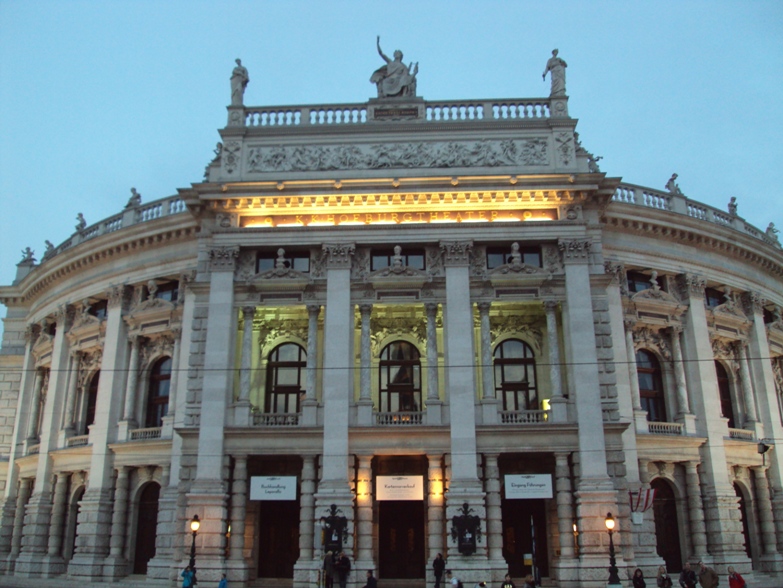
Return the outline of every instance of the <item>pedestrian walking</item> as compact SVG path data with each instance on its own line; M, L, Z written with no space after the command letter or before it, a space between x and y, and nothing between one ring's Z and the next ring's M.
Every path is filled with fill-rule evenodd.
M632 579L632 584L633 588L646 588L646 584L642 570L639 568L637 568L634 573Z
M679 579L679 583L682 588L696 588L697 582L697 577L695 572L691 568L690 563L686 562L683 569L680 574Z
M445 561L443 557L442 553L438 553L434 559L432 564L435 581L435 588L441 588L442 577L445 569Z
M698 575L699 582L702 588L717 588L719 581L719 577L717 573L702 562L699 562L700 568Z
M219 581L218 588L228 588L228 584L226 576L225 572L224 574L223 572L221 580Z
M193 588L195 575L195 570L188 565L181 574L182 579L182 588Z
M732 566L729 566L728 569L729 577L728 575L729 583L729 588L745 588L746 584L744 580L740 574L736 572Z

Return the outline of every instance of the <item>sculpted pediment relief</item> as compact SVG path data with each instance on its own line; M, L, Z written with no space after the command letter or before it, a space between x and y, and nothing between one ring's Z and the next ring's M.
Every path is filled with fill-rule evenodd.
M45 332L41 332L31 350L36 359L39 359L52 352L53 346L53 337Z
M708 325L713 333L720 336L745 338L748 334L751 322L744 313L737 303L732 299L728 297L727 301L707 312Z
M384 289L397 288L421 288L427 282L433 279L427 272L405 266L392 266L368 273L365 281L370 283L376 289L380 288Z
M783 320L778 319L766 325L766 327L768 338L771 344L775 344L779 347L783 348Z
M73 325L66 335L71 345L80 349L84 349L95 346L101 346L105 333L106 326L105 320L101 320L89 314L83 313L78 317Z
M288 268L274 268L256 275L248 282L255 290L295 290L300 291L305 289L312 282L311 278L308 274Z
M652 271L650 281L653 287L634 293L628 298L624 299L624 305L626 309L626 314L635 315L636 320L654 325L669 326L680 323L680 318L686 310L687 306L678 301L672 294L660 288L656 271Z
M124 318L130 329L131 333L147 335L171 330L181 322L182 308L177 304L163 299L149 298L132 309Z

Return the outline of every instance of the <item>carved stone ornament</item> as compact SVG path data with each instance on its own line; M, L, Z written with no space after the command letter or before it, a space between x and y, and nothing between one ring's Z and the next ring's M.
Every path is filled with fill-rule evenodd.
M234 228L238 227L238 222L239 218L238 214L230 213L217 213L215 219L215 226L220 229L225 229Z
M323 244L322 248L325 264L328 269L351 269L352 258L355 252L355 245L351 243L349 244Z
M366 281L367 277L370 273L370 266L371 268L370 257L371 253L369 248L360 248L355 251L351 269L351 281L363 282Z
M556 150L558 154L558 159L561 166L569 166L575 157L575 146L572 133L570 132L562 131L555 134Z
M558 243L558 247L561 253L562 258L564 262L586 262L588 259L592 244L591 240L587 239L576 239L574 240L560 240Z
M258 146L248 149L247 171L257 173L269 173L301 171L366 170L381 169L498 167L545 166L550 163L547 140L544 136L522 140L493 140L471 141L381 143L362 145L309 145L264 147ZM573 151L572 141L568 150Z
M564 269L558 247L554 245L543 245L542 250L544 265L545 269L551 274L559 274L563 273Z
M111 288L106 294L108 301L108 308L110 309L119 307L123 309L127 308L130 302L132 293L130 289L123 285L124 286L116 286Z
M533 325L532 326L528 317L513 315L490 316L490 328L491 340L493 344L502 336L507 335L518 337L523 340L532 345L535 354L540 355L543 344L543 330Z
M210 271L234 271L239 254L239 247L217 247L209 250L209 255Z
M764 307L768 302L757 292L744 292L741 297L744 313L748 316L752 316L757 313L763 313Z
M724 296L726 301L722 304L715 307L712 311L716 314L730 315L732 317L747 320L747 317L735 300L731 292L727 288Z
M159 357L164 356L173 356L174 338L171 334L164 334L143 340L140 350L140 365L147 365Z
M98 348L82 354L78 369L78 378L77 382L80 387L86 386L89 382L93 374L101 368L102 362L102 349Z
M426 337L426 322L423 318L415 317L371 317L371 347L373 356L377 358L381 351L380 346L392 336L400 336L402 335L412 337L417 341L417 346L421 349L425 349Z
M24 336L25 343L32 345L34 345L42 331L41 326L34 323L26 325Z
M481 541L481 520L479 516L472 514L474 511L470 508L468 503L464 503L457 516L452 517L451 537L453 542L457 543L459 553L465 556L469 556L475 553L477 545L477 541Z
M715 338L711 340L712 345L713 355L715 359L724 359L732 362L736 361L736 348L733 341L731 341L721 338Z
M618 284L622 295L627 297L629 293L627 286L625 266L620 262L612 260L605 260L604 265L604 270L607 275L611 276L613 284Z
M662 357L669 362L672 358L670 339L659 331L645 327L633 330L634 346L636 350L643 349L648 349L657 350Z
M772 368L778 397L783 401L783 357L777 357L772 360Z
M229 141L224 146L222 153L222 162L226 173L231 174L236 170L240 162L240 156L241 146L239 142L235 141Z
M446 266L470 266L470 256L473 246L473 241L440 241L440 247L443 257L443 261Z
M262 348L265 349L275 341L279 339L295 339L306 343L308 335L308 319L274 319L268 320L261 318L254 321L254 329L258 331L258 340Z
M706 280L700 276L695 274L686 273L678 276L677 281L680 296L683 301L687 301L691 297L696 297L703 298L705 293L706 285Z
M242 282L246 282L252 279L256 274L256 252L249 250L240 250L237 263L236 275L236 280Z

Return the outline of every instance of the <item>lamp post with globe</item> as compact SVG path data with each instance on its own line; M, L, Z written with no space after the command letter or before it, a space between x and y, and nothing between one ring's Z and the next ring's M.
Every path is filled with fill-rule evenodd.
M622 587L618 573L618 569L616 566L615 550L613 540L613 535L616 522L611 512L608 512L605 521L605 525L608 531L609 537L609 549L610 561L608 585L610 587Z

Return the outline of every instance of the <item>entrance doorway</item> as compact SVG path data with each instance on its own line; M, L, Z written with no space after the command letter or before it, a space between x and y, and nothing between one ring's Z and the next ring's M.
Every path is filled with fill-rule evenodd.
M419 579L425 577L425 522L423 501L379 501L379 569L378 576L385 579Z
M546 501L542 499L503 499L501 503L503 530L503 555L509 567L509 573L514 577L520 578L532 573L532 567L529 563L525 563L525 554L532 554L541 577L549 577L546 519Z
M651 486L655 491L653 506L655 525L657 554L664 559L667 569L673 572L682 569L682 560L678 519L674 493L669 483L659 478L652 481Z
M258 564L258 578L292 578L295 563L299 557L299 500L294 501L261 501L257 523L259 541Z
M139 502L135 552L133 574L146 574L148 563L155 555L156 549L157 524L160 487L157 483L150 483L142 491Z

